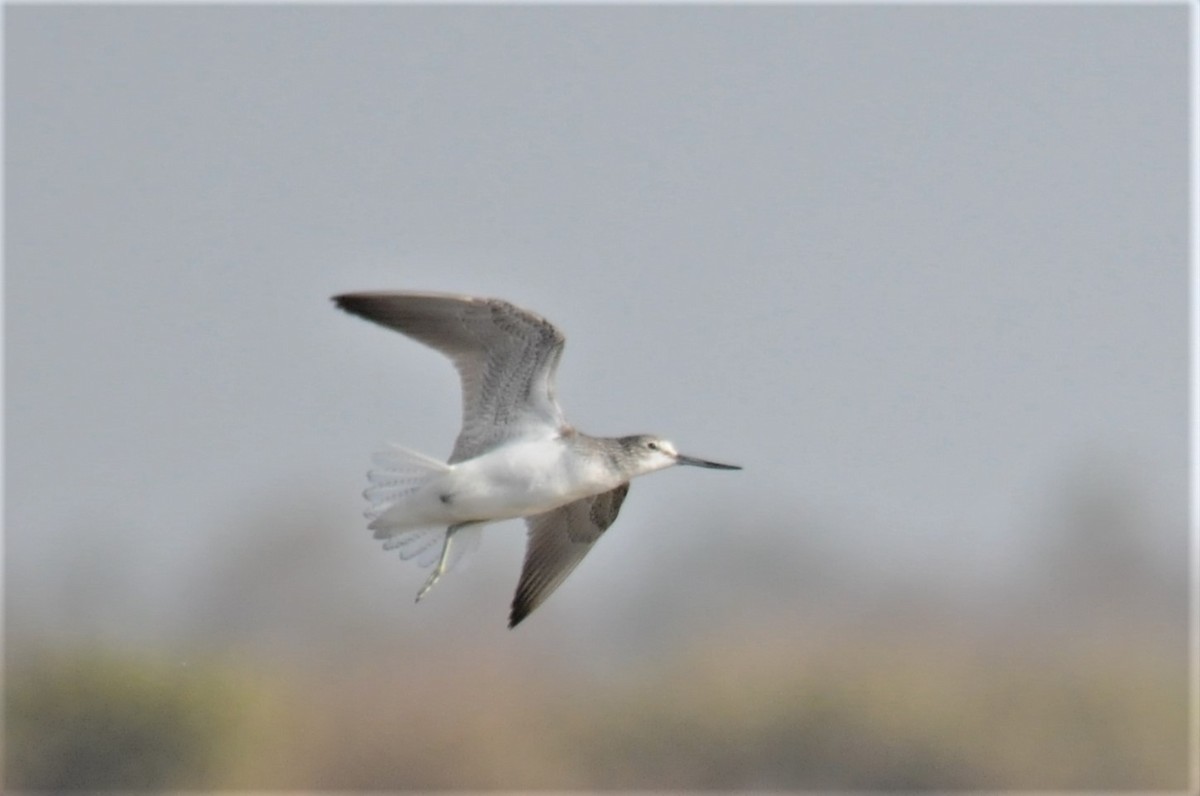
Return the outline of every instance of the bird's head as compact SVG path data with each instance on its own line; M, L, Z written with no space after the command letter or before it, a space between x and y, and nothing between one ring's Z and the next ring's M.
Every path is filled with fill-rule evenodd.
M664 438L653 435L635 435L620 438L621 446L632 461L636 463L636 474L641 475L677 465L696 466L715 469L740 470L740 466L719 463L680 454L672 443Z

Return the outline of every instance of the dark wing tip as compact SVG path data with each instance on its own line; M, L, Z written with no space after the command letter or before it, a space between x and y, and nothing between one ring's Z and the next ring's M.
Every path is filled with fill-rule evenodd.
M513 629L525 619L529 615L530 611L527 605L515 599L511 609L508 625L509 630Z
M529 562L529 551L527 551L527 560L522 570L522 575L511 604L508 627L512 630L534 611L549 595L558 584L553 584L549 590L545 589L545 579L535 576Z
M387 327L403 331L401 320L405 318L411 311L405 299L412 298L410 294L376 291L339 294L330 298L338 308L350 314Z
M365 308L370 302L370 294L352 293L334 295L330 298L338 308L350 313L358 315L362 315Z
M541 594L539 589L532 588L530 583L524 576L524 571L523 576L514 595L510 611L508 627L513 629L532 613L540 604L548 594Z

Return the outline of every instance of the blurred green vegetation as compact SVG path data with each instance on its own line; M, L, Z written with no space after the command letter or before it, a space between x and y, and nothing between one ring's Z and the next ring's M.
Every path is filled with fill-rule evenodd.
M1183 788L1186 783L1186 718L1182 680L1163 657L1153 656L1130 665L1129 656L1095 655L1096 649L1050 654L1037 661L1008 655L998 646L969 647L883 635L808 653L773 638L747 639L735 647L698 652L676 662L673 677L664 673L612 704L601 726L593 728L591 762L600 770L623 769L619 779L604 784L618 787L752 789L827 788L852 789L1068 789ZM664 772L663 759L674 765Z
M234 678L230 669L208 662L195 665L150 654L96 649L69 648L54 650L44 649L8 666L6 681L6 787L33 790L83 789L151 789L198 787L217 780L245 748L242 744L249 717L265 694L245 679Z
M300 666L241 657L184 666L159 659L76 650L42 655L11 672L8 691L9 788L474 789L590 788L663 789L1182 789L1186 787L1186 708L1182 669L1165 649L1141 644L1131 651L1128 638L1068 645L1030 656L995 640L980 644L947 643L946 638L880 633L801 642L785 628L762 626L753 634L727 627L702 642L612 679L576 673L512 652L459 647L440 664L406 666L403 648L353 664Z

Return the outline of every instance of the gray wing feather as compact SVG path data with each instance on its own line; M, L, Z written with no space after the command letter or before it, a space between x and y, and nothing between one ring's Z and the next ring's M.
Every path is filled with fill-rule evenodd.
M566 337L546 319L504 301L446 294L399 292L365 292L334 296L334 300L341 309L402 333L449 356L461 376L463 396L463 425L449 462L453 463L474 457L516 437L536 429L563 428L566 424L555 393L555 375Z
M550 596L580 562L602 534L615 520L629 488L627 481L608 492L578 500L550 511L527 518L528 536L526 555L520 579L511 608L509 627L514 627Z

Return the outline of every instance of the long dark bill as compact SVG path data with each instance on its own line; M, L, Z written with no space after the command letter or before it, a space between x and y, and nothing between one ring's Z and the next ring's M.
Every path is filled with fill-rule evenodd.
M681 454L677 454L677 464L682 465L695 466L714 469L733 470L742 470L741 466L719 463L700 459Z

